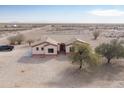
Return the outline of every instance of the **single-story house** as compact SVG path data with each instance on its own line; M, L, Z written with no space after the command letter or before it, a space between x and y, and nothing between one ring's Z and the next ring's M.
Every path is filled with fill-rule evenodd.
M71 48L74 42L79 42L88 44L88 43L80 39L74 38L71 39L66 42L61 43L56 41L57 40L54 40L50 38L46 38L43 40L42 38L42 41L39 41L32 44L32 55L43 55L41 56L46 55L57 55L61 53L65 54L69 54L71 52Z

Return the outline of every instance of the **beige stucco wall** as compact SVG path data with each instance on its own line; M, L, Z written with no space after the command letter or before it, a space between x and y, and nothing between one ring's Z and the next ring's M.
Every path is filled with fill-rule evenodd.
M33 47L32 48L32 54L44 54L44 50L41 50L41 48L45 45L47 44L46 43ZM38 46L39 50L37 51L36 49Z
M70 47L72 47L72 45L68 45L67 47L66 45L66 53L70 53Z
M57 50L60 51L60 45L58 44L57 46Z
M49 45L45 47L44 48L44 53L47 55L54 55L52 54L56 55L57 53L57 49L58 51L57 46ZM54 49L54 53L48 53L48 49L50 48L53 48Z
M32 48L32 54L42 54L51 55L54 54L55 56L60 49L60 48L59 44L58 46L50 45L44 47L44 50L41 50L41 48L45 45L47 44L45 43L40 45L39 45ZM66 52L66 53L70 53L70 47L72 47L72 45L67 45L69 46L65 46ZM54 49L54 53L48 53L48 50L49 48L53 48ZM36 48L39 47L39 50L37 52Z
M33 47L32 48L32 54L44 54L48 55L57 54L58 48L58 47L53 45L49 45L44 47L44 50L40 49L45 45L47 44L46 43ZM53 48L54 49L54 53L48 53L48 48ZM37 51L36 49L38 46L39 50Z

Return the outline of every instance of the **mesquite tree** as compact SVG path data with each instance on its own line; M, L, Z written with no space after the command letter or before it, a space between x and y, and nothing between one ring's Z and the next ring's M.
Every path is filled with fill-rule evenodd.
M70 57L73 63L74 62L78 62L80 66L79 65L79 69L82 69L82 66L85 64L87 64L91 66L92 65L94 65L98 63L98 56L94 53L92 51L89 45L86 44L76 43L72 46Z
M124 57L124 48L121 42L120 42L116 39L113 40L109 43L103 43L97 47L96 47L95 51L99 54L100 54L106 58L107 59L107 63L110 63L111 59L116 58Z

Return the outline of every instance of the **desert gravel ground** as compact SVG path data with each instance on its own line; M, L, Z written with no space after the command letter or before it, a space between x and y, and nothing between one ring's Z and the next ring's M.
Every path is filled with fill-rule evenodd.
M27 54L30 53L30 49L28 48L21 48L20 47L16 48L11 52L4 52L0 53L0 87L45 87L54 88L58 87L63 88L69 87L73 88L78 87L124 87L124 66L123 59L120 59L118 63L114 63L113 61L112 65L103 65L94 69L93 71L89 71L87 72L78 70L78 65L73 65L66 55L62 55L51 57L44 57L46 58L38 57L31 57L31 56Z
M29 47L26 47L22 45L23 46L16 46L14 50L10 52L0 52L0 87L37 87L54 88L58 87L63 88L70 87L68 88L83 87L124 87L124 59L119 59L117 63L116 64L116 60L113 61L111 65L107 65L103 64L104 65L95 68L91 71L86 72L84 71L79 71L78 66L79 65L73 65L70 61L67 56L63 55L56 56L52 57L44 57L46 58L40 57L31 57L31 52ZM100 36L97 40L93 40L92 34L88 32L84 32L83 34L77 35L73 34L69 35L54 34L42 34L42 30L36 29L39 31L34 30L26 32L23 32L24 34L27 38L31 38L35 37L37 38L49 36L50 37L61 41L64 37L65 40L68 40L73 37L78 37L91 44L91 47L94 48L98 45L103 42L109 42L109 41L114 38L107 38L101 35ZM4 38L0 40L0 44L3 44L7 42L6 38Z

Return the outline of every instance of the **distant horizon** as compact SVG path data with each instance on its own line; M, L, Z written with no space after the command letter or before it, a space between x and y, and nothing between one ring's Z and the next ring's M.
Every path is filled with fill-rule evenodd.
M14 23L12 22L21 23L124 23L124 5L0 5L0 23Z
M89 23L82 23L84 22L80 23L74 23L64 22L66 23L62 22L54 22L56 23L52 22L0 22L0 24L24 24L22 23L27 24L124 24L124 23L91 23L93 22Z

